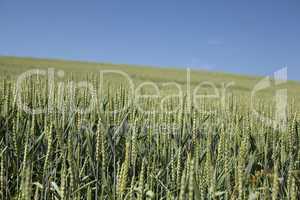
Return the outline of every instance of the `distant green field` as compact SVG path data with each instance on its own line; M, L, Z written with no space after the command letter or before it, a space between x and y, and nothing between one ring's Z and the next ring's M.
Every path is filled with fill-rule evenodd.
M117 70L122 71L129 75L137 85L142 82L149 81L156 83L162 88L162 83L171 82L175 82L181 85L183 90L186 90L187 78L187 73L186 69L168 68L160 68L148 66L141 66L121 64L99 63L90 62L72 61L59 60L41 59L10 57L0 57L0 68L1 74L8 74L12 76L17 76L26 71L32 69L43 69L52 68L62 70L68 75L72 74L80 80L84 80L87 73L88 74L99 75L101 70ZM229 87L230 91L238 94L249 95L253 89L253 88L263 77L248 76L225 73L191 69L190 84L192 89L202 83L207 81L212 83L218 88L222 87L222 84L233 83L233 85ZM290 99L298 99L300 96L300 83L293 81L288 81L288 82L277 87L273 85L262 91L263 95L268 97L273 95L274 91L278 88L287 88ZM207 88L211 88L208 86L203 86ZM115 79L111 79L112 82Z

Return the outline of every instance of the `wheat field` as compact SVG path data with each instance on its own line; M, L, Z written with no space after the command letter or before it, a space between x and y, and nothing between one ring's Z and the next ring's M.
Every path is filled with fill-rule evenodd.
M251 89L262 77L250 77L202 71L192 71L190 89L195 91L198 79L208 81L217 85L219 90L222 82L234 81L235 85L231 87L230 92L221 102L217 99L201 99L201 101L191 101L185 82L186 75L184 70L170 68L166 69L120 65L27 59L4 57L0 59L0 109L0 199L77 199L108 199L127 200L158 199L177 200L194 199L288 199L297 200L300 195L300 154L299 147L300 143L298 105L300 86L297 82L288 81L285 85L288 95L285 120L285 126L269 124L254 115L249 96ZM102 82L97 74L100 69L108 69L121 70L129 74L135 85L147 82L156 83L162 95L155 98L144 96L136 100L129 87L124 81L115 77L108 77L108 81ZM255 107L258 112L271 119L277 114L273 96L274 88L259 94L255 100ZM48 76L33 75L26 79L19 86L17 81L21 74L31 69L42 69L47 73L48 68L54 68L54 73L65 72L51 81ZM163 83L172 81L182 87L182 96L170 95L179 93L173 87L166 87ZM79 81L86 81L93 86L92 92L86 87L74 87ZM140 95L153 93L150 83L140 90ZM22 107L33 110L40 108L41 112L31 113ZM87 113L83 110L89 106L93 107ZM210 93L210 89L206 86L205 93Z

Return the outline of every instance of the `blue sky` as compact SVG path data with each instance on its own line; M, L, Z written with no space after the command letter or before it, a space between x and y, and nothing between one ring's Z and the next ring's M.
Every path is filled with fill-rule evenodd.
M197 0L146 0L88 0L84 1L66 0L28 0L24 1L8 0L0 0L0 55L9 55L96 61L117 63L140 64L160 66L170 66L187 67L246 74L267 75L287 65L290 79L300 79L300 0L253 0L249 1L241 0L234 1L228 0L209 0L205 1Z

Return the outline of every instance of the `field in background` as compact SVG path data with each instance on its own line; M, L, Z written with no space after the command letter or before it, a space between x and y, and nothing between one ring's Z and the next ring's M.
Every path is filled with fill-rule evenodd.
M120 70L126 73L134 80L138 82L151 81L156 83L171 82L175 82L185 86L187 82L187 74L186 69L164 68L158 68L146 66L120 65L105 63L96 63L88 62L70 61L26 58L8 57L0 57L0 68L1 74L20 75L21 73L31 69L42 69L53 68L62 70L67 73L72 73L80 79L84 81L84 76L89 73L96 74L101 70ZM191 69L191 83L192 87L202 82L207 81L214 83L220 88L222 83L234 82L236 84L231 87L234 91L239 92L250 93L253 88L263 77L248 76L217 72L211 72L203 70L197 70ZM288 88L289 96L299 98L300 83L295 81L289 81L279 87L284 88ZM274 86L263 92L266 92L276 89ZM265 74L271 76L274 74Z

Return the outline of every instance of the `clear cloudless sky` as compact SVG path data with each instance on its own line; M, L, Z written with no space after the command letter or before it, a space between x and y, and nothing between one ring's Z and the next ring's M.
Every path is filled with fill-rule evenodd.
M163 66L189 67L246 74L262 75L271 74L284 66L288 67L289 79L300 80L300 0L294 0L197 0L84 0L20 0L0 0L0 55L24 56L50 58L57 58L106 62Z

